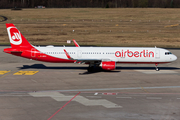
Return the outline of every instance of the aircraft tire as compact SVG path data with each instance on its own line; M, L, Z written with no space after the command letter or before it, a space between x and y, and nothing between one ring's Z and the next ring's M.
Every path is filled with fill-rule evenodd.
M88 67L87 71L89 72L93 72L94 71L94 67Z

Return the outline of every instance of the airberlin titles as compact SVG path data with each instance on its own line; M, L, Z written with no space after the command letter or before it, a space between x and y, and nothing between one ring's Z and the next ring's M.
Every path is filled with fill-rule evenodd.
M127 57L125 56L130 57L137 57L135 58L142 57L154 57L154 52L153 51L143 50L139 52L140 51L134 51L134 52L129 50L125 50L124 52L123 48L121 51L116 51L115 54L116 57Z

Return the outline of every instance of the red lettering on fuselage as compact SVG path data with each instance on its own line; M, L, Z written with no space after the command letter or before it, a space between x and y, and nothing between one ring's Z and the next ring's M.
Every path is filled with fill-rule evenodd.
M133 52L128 50L127 49L128 57L133 57Z
M139 52L137 51L134 52L134 57L139 57Z
M143 50L139 52L140 51L136 51L134 52L130 50L125 50L127 51L122 50L120 51L116 51L115 54L116 57L127 57L125 56L132 57L137 57L135 58L142 57L154 57L154 52L152 51L149 52L148 50Z
M116 51L115 54L116 57L121 57L121 52L120 51Z

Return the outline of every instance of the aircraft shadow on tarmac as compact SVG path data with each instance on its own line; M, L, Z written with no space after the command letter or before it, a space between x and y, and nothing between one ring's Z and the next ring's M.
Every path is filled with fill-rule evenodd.
M98 67L92 72L87 72L87 71L83 73L78 73L81 75L87 74L91 74L101 72L121 72L116 70L156 70L155 69L155 67L116 67L116 69L115 71L110 71L104 70L99 67ZM22 70L23 69L78 69L85 70L88 68L86 67L68 67L70 66L65 67L64 66L62 67L57 66L59 67L53 67L55 66L51 67L46 66L43 64L35 64L31 65L23 65L23 67L17 67ZM180 68L174 67L158 67L160 71L161 70L176 70L180 69Z
M65 69L63 70L68 69L73 69L71 70L76 69L83 70L87 70L87 67L68 67L70 66L64 67L65 66L61 67L57 66L59 67L56 67L52 66L54 67L48 67L43 64L34 64L32 65L23 65L23 67L17 67L22 70L23 69ZM121 72L119 71L113 71L103 70L102 68L98 67L96 68L95 69L93 72L87 72L87 71L83 73L79 73L80 75L91 74L101 72Z

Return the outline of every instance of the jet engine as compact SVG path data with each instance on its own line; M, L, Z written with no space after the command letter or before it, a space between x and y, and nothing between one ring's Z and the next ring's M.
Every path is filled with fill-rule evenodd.
M102 61L100 65L102 68L102 69L107 70L114 70L116 67L116 62L112 61Z

